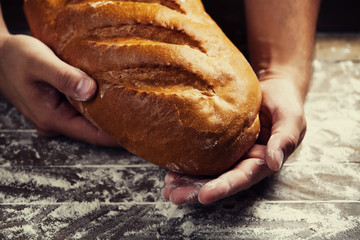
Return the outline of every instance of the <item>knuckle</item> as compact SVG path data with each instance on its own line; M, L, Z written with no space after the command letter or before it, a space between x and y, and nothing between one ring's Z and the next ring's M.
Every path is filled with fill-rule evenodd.
M101 146L101 143L99 135L99 130L97 130L96 135L95 133L94 137L83 139L86 141L91 144L95 146Z
M294 134L290 134L286 136L285 140L285 144L284 148L285 146L286 155L288 156L292 153L294 152L297 147L299 142L299 138L293 135Z
M56 81L58 90L64 93L68 92L71 89L72 85L72 74L67 70L59 70L56 75Z
M300 109L296 111L293 113L294 118L297 119L298 119L299 123L302 125L303 125L304 119L304 111Z
M307 124L305 119L304 124L299 136L298 145L300 145L304 138L307 131Z
M292 117L296 119L297 119L302 122L304 121L304 117L305 113L304 114L304 109L303 107L299 105L300 106L293 106L290 110L289 108L289 112L286 114L291 114Z
M286 141L287 139L288 144L291 148L295 148L297 145L298 141L298 137L294 136L296 135L290 134L288 135Z
M57 134L53 131L49 129L45 128L43 129L39 127L36 127L37 132L42 136L47 137L53 137L59 135Z
M49 121L45 119L37 119L35 123L34 124L37 131L40 135L48 137L51 137L59 135L49 123Z

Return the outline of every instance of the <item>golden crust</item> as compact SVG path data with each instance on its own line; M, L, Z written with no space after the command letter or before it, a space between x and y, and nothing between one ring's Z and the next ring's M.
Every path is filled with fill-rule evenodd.
M25 0L25 11L33 34L49 46L65 61L86 72L98 82L98 92L95 98L87 102L71 102L88 119L119 142L124 148L153 163L177 172L199 175L211 175L220 174L230 167L254 144L260 129L258 114L261 101L261 94L258 81L250 66L242 55L205 12L201 2L197 0L143 0L101 1L77 0Z

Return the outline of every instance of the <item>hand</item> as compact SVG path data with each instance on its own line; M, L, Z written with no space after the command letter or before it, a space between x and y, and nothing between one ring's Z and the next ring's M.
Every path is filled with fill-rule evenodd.
M97 90L96 82L83 72L78 69L71 66L62 61L45 45L33 37L22 35L1 34L0 49L0 91L15 107L19 109L28 120L33 123L38 132L45 136L65 135L72 138L98 145L113 146L117 145L114 140L98 129L76 111L67 100L65 96L82 101L90 100Z
M209 204L249 188L263 179L279 170L284 162L300 143L305 134L306 128L306 123L303 108L303 99L304 94L298 88L294 82L289 80L285 73L277 74L269 72L260 76L263 99L260 112L261 130L259 137L256 143L236 166L215 179L207 179L171 172L169 172L165 178L163 193L164 198L175 204L182 204L186 203L199 202L203 204Z

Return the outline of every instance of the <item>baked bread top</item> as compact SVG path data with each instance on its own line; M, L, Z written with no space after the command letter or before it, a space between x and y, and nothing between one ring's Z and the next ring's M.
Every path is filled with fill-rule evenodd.
M89 120L116 140L126 149L151 162L174 171L199 175L215 175L223 172L230 167L255 143L260 127L258 115L261 101L261 93L258 81L248 62L205 11L200 0L141 0L103 1L81 0L26 0L24 8L33 35L52 48L59 57L70 64L81 69L97 81L99 91L91 101L85 102L70 101Z

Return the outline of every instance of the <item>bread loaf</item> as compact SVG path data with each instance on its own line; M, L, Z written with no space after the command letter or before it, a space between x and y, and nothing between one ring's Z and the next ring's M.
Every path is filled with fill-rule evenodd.
M255 143L260 127L258 115L261 101L261 93L258 81L248 62L205 11L200 0L130 0L104 1L82 0L25 0L25 12L33 35L52 48L61 59L89 74L98 83L98 92L92 100L87 102L70 101L90 121L112 137L127 150L153 163L177 172L199 175L214 175L222 173L233 165Z

